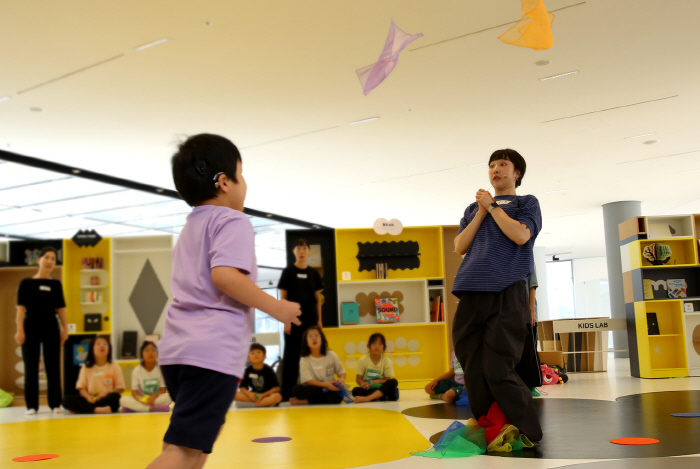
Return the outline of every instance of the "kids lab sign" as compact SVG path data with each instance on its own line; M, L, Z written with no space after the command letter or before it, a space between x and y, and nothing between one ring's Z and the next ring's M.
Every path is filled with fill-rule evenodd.
M575 319L565 320L557 320L553 321L553 328L555 333L586 332L593 332L617 330L626 330L626 318L589 318L579 320Z

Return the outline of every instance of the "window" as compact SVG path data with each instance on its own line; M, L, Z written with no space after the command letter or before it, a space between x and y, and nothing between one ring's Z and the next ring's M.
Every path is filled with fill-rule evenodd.
M575 307L573 281L572 260L562 261L546 262L547 278L548 302L550 319L560 319L575 318Z

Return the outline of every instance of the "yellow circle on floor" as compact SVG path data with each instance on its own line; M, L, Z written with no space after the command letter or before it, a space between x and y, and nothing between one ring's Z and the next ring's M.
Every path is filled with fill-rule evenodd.
M313 469L348 468L383 463L408 457L410 452L426 450L431 445L401 413L387 410L355 407L351 405L336 408L312 407L241 410L227 413L227 422L207 462L206 468L248 467L253 468L275 467ZM93 467L103 469L131 467L145 467L160 453L163 435L169 423L169 414L129 414L120 415L46 419L0 425L0 461L10 461L15 457L31 454L46 453L59 454L59 458L23 466L29 468L39 464L44 468L62 468ZM275 436L292 437L291 441L276 443L252 443L253 439Z

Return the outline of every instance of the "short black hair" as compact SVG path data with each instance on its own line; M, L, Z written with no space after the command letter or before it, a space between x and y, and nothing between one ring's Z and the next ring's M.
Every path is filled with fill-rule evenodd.
M520 186L525 174L526 170L526 163L523 157L516 151L512 149L502 149L500 150L496 150L491 156L488 163L498 160L504 160L511 161L516 169L520 172L520 176L516 180L516 188Z
M252 343L250 347L249 353L250 352L252 352L254 350L258 350L262 351L265 356L266 354L266 349L264 346L264 345L257 343Z
M310 246L307 240L303 238L300 238L295 241L294 247L305 246L310 248Z
M40 252L39 258L41 258L46 254L50 252L53 252L57 259L58 257L58 253L57 249L51 246L47 246L43 248L42 248Z
M157 347L155 343L151 341L144 341L140 349L140 353L141 365L145 367L145 363L143 359L143 353L146 347L150 345L151 345L155 348L157 353Z
M307 338L310 331L314 330L318 331L321 338L321 354L325 356L327 352L328 348L328 343L326 338L322 330L318 326L314 325L303 331L300 355L302 357L310 356L311 352Z
M230 179L237 183L236 174L237 166L242 160L238 148L229 140L222 136L210 134L199 134L189 138L180 144L178 150L171 159L174 184L182 199L192 207L217 196L218 190L215 185L215 176L219 173L223 173Z
M368 346L369 346L374 343L377 339L380 339L383 345L385 351L386 349L386 340L382 333L372 333L368 340Z
M108 344L108 349L107 362L112 364L112 346L111 341L109 335L98 335L92 339L89 345L88 353L85 362L85 367L90 368L95 365L95 359L94 348L97 340L104 339Z

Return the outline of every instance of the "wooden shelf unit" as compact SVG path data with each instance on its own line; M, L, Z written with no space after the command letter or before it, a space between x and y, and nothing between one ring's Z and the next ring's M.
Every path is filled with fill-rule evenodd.
M690 375L689 363L697 363L697 372L700 376L700 346L696 353L692 341L694 336L686 331L686 323L690 317L684 310L684 303L693 303L700 294L700 263L698 241L700 234L700 215L675 215L673 216L635 217L619 225L619 233L625 304L627 320L631 373L634 377L651 378L665 378L686 376ZM668 245L672 252L670 259L664 265L654 265L643 256L643 249L653 243ZM685 279L687 286L687 298L671 299L662 283L671 279ZM648 335L647 313L656 313L660 335ZM653 298L644 298L644 281L652 281ZM699 355L697 362L691 357L691 353Z

